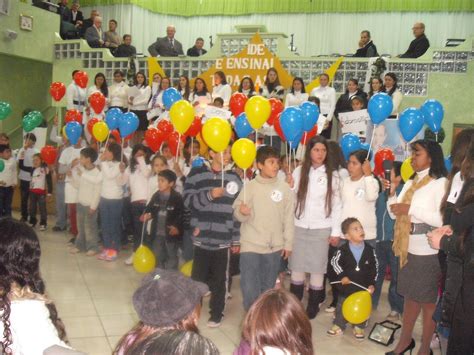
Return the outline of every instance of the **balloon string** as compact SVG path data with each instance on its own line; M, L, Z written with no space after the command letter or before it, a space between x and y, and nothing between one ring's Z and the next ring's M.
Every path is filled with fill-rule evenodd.
M178 143L175 157L175 161L177 164L178 160L178 159L180 147L181 134L178 131Z
M223 152L221 152L221 188L224 188L224 165L223 156Z
M246 201L246 193L245 189L246 183L246 173L247 169L244 169L243 184L243 201L245 205Z
M372 147L372 143L374 138L375 132L375 128L376 130L377 125L375 124L372 131L372 136L370 142L368 151L367 155L366 160L370 158L369 157Z
M296 159L296 149L293 149L293 162L294 168L295 170L297 166Z
M257 146L258 133L258 129L256 129L255 132L255 143Z
M360 288L364 290L369 291L368 288L365 287L352 281L350 281L351 283ZM342 282L340 281L333 281L335 282L330 282L330 284L337 284Z
M438 141L438 133L435 133L435 137L437 143Z
M123 161L123 153L124 155L123 149L125 137L123 137L121 141L121 164Z
M194 136L191 136L191 146L190 161L189 163L191 164L193 160L193 154L194 140Z
M143 245L145 230L146 226L148 222L144 222L142 227L141 240L140 245Z
M110 130L109 130L106 141L105 142L105 147L107 147L109 139L111 132ZM99 144L101 143L100 141Z
M61 130L62 122L61 111L60 107L57 106L56 109L56 114L58 118L57 135L61 135ZM60 140L58 139L57 139L57 144L58 148L60 144ZM63 140L62 136L61 138L61 142Z
M273 135L270 134L270 146L274 147L273 146ZM281 154L281 151L278 153Z

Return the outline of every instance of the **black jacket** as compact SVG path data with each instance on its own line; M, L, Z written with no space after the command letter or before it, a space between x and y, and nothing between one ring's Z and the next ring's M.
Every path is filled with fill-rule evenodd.
M342 278L347 277L352 281L364 287L375 286L377 275L378 265L375 250L368 244L364 242L365 246L359 263L357 264L349 246L349 242L345 243L339 247L336 253L331 260L331 267L329 275L330 280L341 281ZM346 285L339 284L336 285L344 296L348 296L363 289L352 284Z
M356 52L353 57L376 57L378 56L377 49L375 45L372 41L370 41L363 47L358 49Z
M166 239L169 241L180 241L184 231L184 205L182 197L178 192L172 190L166 205L167 214L166 219ZM159 191L157 191L152 197L145 209L144 213L151 213L152 217L151 233L152 237L156 236L157 232L158 214L160 210ZM177 228L179 232L179 236L171 236L170 237L168 227L173 226Z
M203 48L202 50L201 48L202 54L199 54L199 50L194 46L187 50L187 56L198 57L207 53L207 51Z
M114 54L115 57L129 57L136 56L136 49L134 46L130 45L120 44L115 51Z
M423 55L428 49L430 45L428 40L426 36L424 34L419 37L414 39L410 44L408 49L407 50L404 54L400 55L400 58L417 58Z
M84 37L85 33L88 28L93 26L93 20L90 18L83 20L83 24L81 28L80 29L81 37Z
M73 14L71 10L71 24L72 22L75 26L77 22L77 21L81 21L84 22L84 20L82 12L78 10L77 13L75 21L73 18Z
M347 92L340 96L336 103L335 112L336 115L340 114L338 113L348 112L352 111L352 107L351 100L349 97L349 93ZM367 94L359 88L355 96L357 96L361 97L364 101L364 105L366 108L367 104Z

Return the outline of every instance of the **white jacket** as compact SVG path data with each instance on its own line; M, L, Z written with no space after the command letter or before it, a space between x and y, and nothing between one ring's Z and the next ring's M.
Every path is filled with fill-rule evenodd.
M0 173L0 187L9 187L14 186L18 184L17 173L17 168L16 161L12 156L9 160L4 160L5 166L4 170Z

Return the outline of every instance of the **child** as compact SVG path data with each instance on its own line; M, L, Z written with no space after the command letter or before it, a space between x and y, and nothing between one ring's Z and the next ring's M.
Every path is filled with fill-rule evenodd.
M365 100L359 96L354 96L353 98L352 96L351 103L352 111L357 111L361 110L365 108Z
M222 98L218 97L217 96L214 100L212 105L215 107L219 108L223 108L224 106L224 100Z
M157 154L151 159L151 167L152 171L151 175L148 180L147 202L149 202L154 193L158 190L158 174L164 170L169 169L168 165L167 160L164 156Z
M17 171L16 162L12 155L12 151L8 145L0 144L0 157L4 162L4 169L0 173L0 217L11 217L11 210L14 189L17 184Z
M195 228L193 234L195 247L192 277L195 280L209 283L211 289L210 310L211 316L208 322L208 327L216 327L220 326L225 306L226 288L228 280L229 250L232 246L232 252L238 253L239 235L238 222L234 220L232 205L242 185L239 175L232 171L222 171L222 167L229 164L231 157L229 145L222 154L210 151L212 162L210 169L205 165L192 169L185 182L184 195L185 204L192 212L191 225ZM224 174L224 184L220 181Z
M100 199L100 193L102 181L102 175L94 163L97 159L98 155L96 151L90 147L86 147L80 153L80 163L81 167L77 169L77 173L73 175L72 170L68 173L73 179L73 185L78 191L77 216L78 236L75 242L75 246L69 251L73 254L85 251L87 256L93 256L97 254L98 250L98 238L97 221L98 213L97 211Z
M24 171L30 171L31 177L29 196L29 205L30 224L33 228L37 225L36 213L38 206L40 213L40 231L46 231L47 221L46 196L50 197L52 192L52 183L51 174L48 167L42 160L40 154L35 154L33 157L33 168L24 167L24 160L20 158L20 168Z
M10 144L10 140L8 135L5 133L0 133L0 145L8 145Z
M152 219L151 231L152 243L152 248L155 254L158 265L164 269L178 269L178 250L183 234L183 224L184 204L181 195L174 190L175 183L177 178L175 173L168 169L161 171L158 175L158 183L159 189L152 197L150 201L145 208L143 220L145 222Z
M371 294L374 292L377 275L377 261L374 249L368 243L364 242L364 230L361 224L356 218L351 217L346 219L342 222L341 229L347 241L338 250L336 254L331 260L332 270L335 274L333 279L340 281L339 288L339 296L332 328L326 332L330 336L337 336L342 335L347 323L342 314L342 306L345 300L350 295L363 289L351 283L354 282L368 289ZM367 325L367 321L361 324L354 324L353 333L357 339L364 339L364 329Z
M23 160L23 168L20 167L19 177L20 181L21 201L21 220L25 222L28 220L28 206L29 196L31 177L31 170L32 166L33 155L39 153L34 147L36 140L36 136L32 133L27 133L24 137L24 145L18 153L18 160Z
M233 205L235 218L241 223L240 255L241 286L243 297L244 309L248 310L261 293L274 287L280 269L281 259L287 260L291 253L294 233L294 195L286 182L277 178L279 167L279 155L273 147L263 146L258 149L256 160L260 174L246 185L245 189L237 198Z

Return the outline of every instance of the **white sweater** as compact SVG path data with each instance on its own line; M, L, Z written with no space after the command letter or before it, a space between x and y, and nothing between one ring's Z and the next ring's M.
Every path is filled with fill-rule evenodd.
M81 172L81 177L77 173L73 175L73 185L77 188L78 192L78 203L83 206L87 206L93 210L97 210L98 205L100 200L102 181L102 175L100 170L96 167L90 170L88 170L80 166L77 170Z
M334 88L329 86L324 87L318 86L311 91L310 96L314 96L320 98L320 110L321 114L326 115L327 121L331 121L333 117L336 104L336 93Z
M364 177L354 182L349 176L342 181L342 205L343 203L341 222L350 217L355 217L360 221L364 229L366 240L372 240L376 239L376 222L375 205L379 192L379 185L376 179L372 176Z
M82 112L87 104L87 98L86 89L79 87L73 80L68 86L66 90L66 102L67 110L76 109ZM83 104L77 104L81 102ZM76 103L73 102L76 101Z
M71 165L74 160L80 158L80 151L84 148L76 148L73 146L69 146L63 150L60 156L59 160L59 164L64 165L67 170L71 169ZM70 204L77 203L78 200L77 191L72 182L72 177L67 176L65 182L65 203ZM73 175L78 166L76 166L72 171Z
M148 86L143 86L139 87L137 86L133 86L135 87L129 88L128 92L129 98L133 97L133 99L132 104L130 108L131 110L142 111L147 110L148 102L150 98L151 94L151 88Z
M17 173L17 168L16 161L12 156L9 160L4 160L5 165L4 169L0 174L0 187L9 187L14 186L18 184Z
M128 107L128 85L124 82L119 83L115 83L109 87L109 103L111 107L115 106L122 107Z
M224 84L226 85L219 84L218 86L214 86L213 89L212 94L212 98L213 100L218 97L222 98L226 107L229 105L229 101L232 94L232 90L229 84Z
M295 217L295 226L302 228L315 229L320 229L331 228L331 235L336 237L341 236L341 231L340 227L341 221L341 211L342 207L339 188L340 180L337 172L333 172L332 187L332 211L330 216L326 218L326 202L327 182L326 169L324 165L316 169L311 168L309 174L309 179L306 199L303 213L299 218ZM295 194L297 194L300 179L301 169L300 165L293 171L294 187Z
M120 171L119 162L111 161L104 161L100 163L100 169L102 174L102 178L101 197L107 199L122 199L123 195L123 186L125 182L123 178L123 175Z
M442 226L442 216L440 210L441 203L447 187L447 179L443 177L429 182L429 183L416 191L413 196L408 213L411 219L411 223L424 223L434 227L438 227ZM430 248L426 235L409 235L409 241L408 252L415 255L433 255L438 253L438 250ZM395 215L391 213L390 206L395 203L401 203L405 193L411 186L414 180L408 180L405 184L399 195L390 197L387 202L387 209L392 219L396 219ZM417 173L420 180L428 174L429 169Z
M25 167L32 167L33 165L33 156L39 152L37 149L33 148L26 148L28 149L21 148L18 152L17 157L18 162L24 150L24 158L23 163ZM20 169L19 174L19 179L25 181L31 181L32 177L31 178L31 173Z
M304 102L308 100L309 95L306 93L296 92L296 90L294 94L290 92L286 95L285 102L285 107L295 106L299 106L300 105Z
M128 182L130 188L131 194L131 202L140 201L148 201L148 180L151 174L151 166L146 164L143 158L139 159L134 172L131 172L130 168L127 168L125 172L125 178Z

